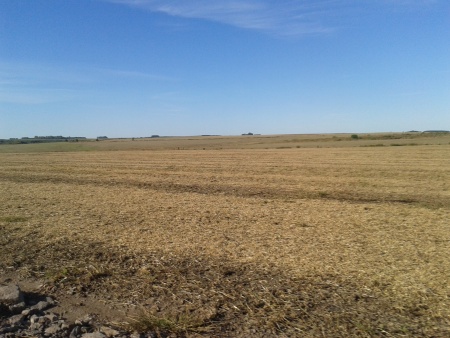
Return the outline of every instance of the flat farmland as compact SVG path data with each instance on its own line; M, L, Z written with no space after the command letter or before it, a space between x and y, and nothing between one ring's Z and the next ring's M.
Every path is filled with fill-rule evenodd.
M401 146L388 146L393 140L372 141L362 146L342 146L337 139L320 139L317 147L300 138L290 137L279 143L240 143L237 139L216 141L212 147L202 139L192 148L186 140L164 140L164 147L149 148L150 141L120 141L116 144L97 142L51 146L33 145L8 146L0 156L0 274L18 280L40 280L44 291L62 299L69 296L83 304L86 311L97 312L107 320L141 331L151 331L183 337L449 337L450 333L450 148L448 141L430 144L400 140Z

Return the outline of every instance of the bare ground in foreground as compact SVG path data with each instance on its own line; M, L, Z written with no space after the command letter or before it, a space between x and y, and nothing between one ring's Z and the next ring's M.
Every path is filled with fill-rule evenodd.
M445 337L450 335L450 231L450 145L420 145L399 147L321 148L317 149L137 150L48 153L0 153L0 274L19 281L39 280L41 291L50 293L62 300L68 315L75 309L96 312L121 325L133 325L133 329L175 333L179 336L268 337L272 336L331 337Z

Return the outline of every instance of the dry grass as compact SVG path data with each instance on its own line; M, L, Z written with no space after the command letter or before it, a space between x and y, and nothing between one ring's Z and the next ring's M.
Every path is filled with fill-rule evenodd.
M96 142L95 140L83 140L79 142L65 142L13 145L0 145L0 153L22 153L100 151L109 151L116 150L120 151L141 150L215 150L256 149L285 149L308 148L331 148L364 147L399 146L428 145L450 145L450 133L374 133L372 134L358 134L358 139L352 139L352 134L269 135L237 136L203 136L181 137L144 138L128 139L109 139Z
M0 155L0 269L24 275L47 278L49 291L57 293L74 287L79 294L90 294L117 304L134 304L143 310L127 321L136 329L175 333L179 336L217 336L386 337L445 337L450 335L450 249L450 172L449 145L387 147L336 147L336 140L331 148L178 150L179 143L173 143L174 150L145 151L137 150L54 153L13 153Z

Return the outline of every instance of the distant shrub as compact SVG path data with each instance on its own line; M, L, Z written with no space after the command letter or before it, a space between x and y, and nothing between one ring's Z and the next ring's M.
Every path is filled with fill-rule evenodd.
M359 136L357 134L353 134L352 136L351 134L351 139L359 139Z

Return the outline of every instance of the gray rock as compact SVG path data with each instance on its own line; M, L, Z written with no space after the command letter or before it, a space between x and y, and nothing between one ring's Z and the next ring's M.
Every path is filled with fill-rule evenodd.
M144 335L140 333L136 332L135 332L131 334L130 338L144 338Z
M40 316L38 320L38 322L45 325L51 323L51 321L47 318L44 316Z
M53 325L45 329L44 334L46 336L50 336L55 334L61 330L60 326L56 324Z
M32 315L31 315L30 319L29 319L31 323L36 323L38 322L40 317L35 314L34 314Z
M99 325L96 321L95 317L91 315L87 315L75 321L75 325L71 324L58 315L45 310L58 303L50 297L46 297L46 301L41 301L37 303L27 304L23 301L23 295L18 287L14 285L9 285L5 287L0 287L1 291L0 314L1 318L0 323L0 338L32 337L41 338L63 338L63 337L76 338L156 338L157 334L147 333L146 335L137 333L131 334L130 332L120 331L105 325Z
M85 317L78 319L75 322L76 325L81 325L79 326L87 325L91 325L93 320L93 319L90 315L86 315Z
M77 325L72 329L72 330L69 337L71 338L75 338L80 336L82 332L81 331L81 327Z
M107 337L112 337L117 336L121 333L120 332L111 328L104 326L103 325L100 329L100 332L104 333Z
M52 322L53 322L59 319L58 315L57 315L53 313L49 313L44 316L44 317L48 319Z
M64 330L69 330L70 327L69 324L68 324L64 322L65 323L60 323L61 329Z
M33 323L32 322L29 326L29 330L38 331L39 331L39 332L43 330L43 325L37 322Z
M52 306L55 305L55 300L51 297L46 297L46 302Z
M82 338L106 338L106 337L103 333L96 331L97 332L90 333L86 333L82 335Z
M30 308L30 309L35 310L43 311L47 309L51 306L48 302L44 301L40 301L35 305Z
M4 304L9 306L12 305L20 303L24 301L23 293L22 293L17 285L8 285L6 286L0 286L0 303Z

